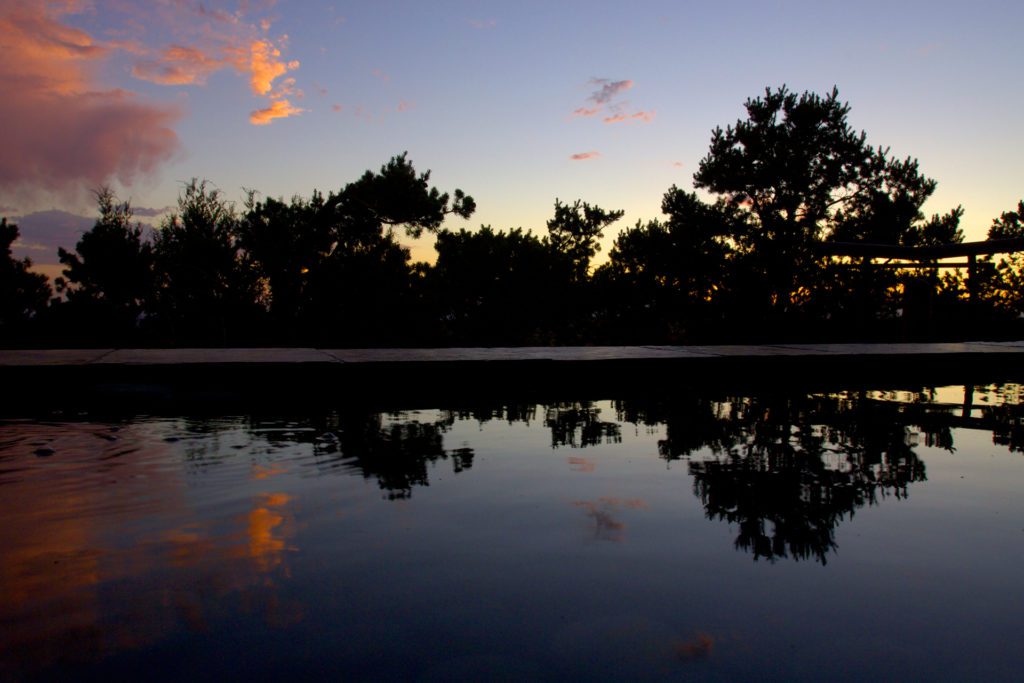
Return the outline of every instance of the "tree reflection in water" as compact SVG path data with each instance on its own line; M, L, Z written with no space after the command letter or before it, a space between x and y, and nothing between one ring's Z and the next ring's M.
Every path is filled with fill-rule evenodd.
M664 424L666 437L658 443L660 456L669 461L685 459L693 479L693 490L704 506L706 517L738 525L737 548L772 562L780 558L814 559L824 564L837 547L834 539L837 526L860 507L876 503L881 496L906 497L909 483L926 480L925 467L913 450L918 432L926 435L928 443L953 449L949 425L933 424L926 413L909 406L843 394L822 396L735 398L717 401L698 398L651 406L619 405L620 418L630 421Z
M972 406L973 389L967 390L964 406L938 403L930 390L902 394L860 391L831 394L715 397L687 395L655 400L624 400L613 403L617 419L610 421L594 401L488 404L426 412L388 413L343 409L312 418L313 429L287 433L287 440L312 442L317 468L358 473L368 479L375 479L388 499L408 499L416 487L429 485L430 467L447 460L456 474L472 467L474 456L472 447L445 448L445 435L458 420L529 425L539 421L550 433L552 447L575 449L621 443L623 424L643 425L664 436L657 443L658 455L668 462L685 461L707 518L737 525L736 547L760 559L812 559L824 564L836 549L835 530L859 508L889 497L906 498L910 484L927 480L925 466L914 451L918 443L954 452L953 426L991 429L994 442L1018 451L1024 449L1024 429L1019 402L1001 394L1014 388L989 390L990 405Z

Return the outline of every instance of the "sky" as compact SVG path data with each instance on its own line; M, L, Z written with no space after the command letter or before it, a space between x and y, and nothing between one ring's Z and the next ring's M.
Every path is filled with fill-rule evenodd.
M585 201L626 213L605 235L605 252L620 229L660 216L660 198L671 185L691 190L693 173L709 148L711 131L744 117L743 102L773 87L827 93L834 85L851 108L849 124L898 158L912 156L939 187L924 209L930 216L963 205L966 240L983 239L992 220L1024 198L1024 135L1021 131L1024 2L840 2L754 1L518 2L342 2L338 0L7 0L0 9L0 84L7 95L0 111L0 214L16 220L23 234L15 254L32 258L44 272L57 273L55 246L71 247L96 218L92 190L107 184L135 207L137 219L158 225L190 177L206 178L240 206L246 188L279 198L338 189L403 151L443 192L461 188L476 199L478 210L470 220L450 219L447 227L544 230L556 199ZM415 259L433 260L433 239L428 235L410 244Z

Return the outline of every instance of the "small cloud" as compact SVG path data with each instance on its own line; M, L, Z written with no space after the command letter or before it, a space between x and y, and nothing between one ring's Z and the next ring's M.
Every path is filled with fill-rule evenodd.
M385 82L389 82L391 80L391 76L379 68L375 68L370 71L372 76L381 80Z
M273 88L273 81L290 71L298 68L300 64L296 59L286 62L280 59L282 50L269 40L256 40L249 45L250 55L249 59L250 83L252 91L258 95L269 95ZM281 42L287 40L286 35Z
M679 161L672 162L672 166L676 168L683 168L684 166L683 162Z
M344 110L344 106L341 104L333 104L331 108L333 110L332 111L340 113Z
M137 40L133 39L116 39L107 41L106 45L111 49L124 51L130 54L139 55L148 55L151 51L144 44Z
M250 117L250 123L254 125L266 125L271 123L274 119L285 118L300 114L306 110L293 106L287 99L279 99L271 102L269 107L251 112Z
M206 7L202 2L198 4L187 7L203 18L209 19L219 23L230 24L238 24L238 17L224 10ZM186 4L179 1L175 3L179 7Z
M626 510L645 510L649 506L641 499L621 499L613 497L602 497L595 501L579 500L573 502L574 507L583 508L585 515L594 523L594 536L598 539L618 542L624 539L623 533L626 526L619 518L622 512Z
M162 85L181 85L204 84L210 74L226 66L225 60L209 55L196 47L173 45L164 49L158 58L138 62L131 68L131 73L135 78Z
M7 215L15 213L17 211L16 207L7 205L0 205L0 214Z
M48 210L35 212L11 219L19 227L20 237L14 244L12 250L16 258L30 257L38 265L59 264L57 252L58 246L70 250L74 249L82 234L93 227L96 219L92 217L80 215L59 210Z
M397 112L403 112L411 110L415 107L415 103L410 101L401 100L397 107Z
M590 108L582 107L573 111L573 116L586 117L590 117L600 113L601 109L600 107Z
M332 5L327 8L328 15L331 15L330 22L331 26L338 26L344 24L347 18L344 15L338 14L336 8Z
M290 77L283 80L280 84L270 95L270 99L283 99L289 97L296 97L300 99L304 98L304 92L300 89L296 88L296 79Z
M568 461L573 471L587 473L595 471L596 467L596 463L586 458L578 457L569 457Z
M634 123L632 122L649 123L654 117L656 112L652 111L639 111L632 114L626 114L622 113L614 114L603 119L604 123L609 124L624 122Z
M632 113L627 112L628 101L622 100L621 95L634 87L634 83L631 79L613 80L606 78L592 78L587 84L599 86L586 100L588 104L578 108L572 112L572 117L592 117L601 114L604 123L608 124L624 122L650 122L654 117L655 111L636 111Z
M594 159L601 156L600 152L596 151L589 151L587 152L578 153L570 155L570 159L578 161Z
M153 217L161 215L170 211L174 207L168 206L161 208L152 208L131 206L133 215L143 217Z
M587 99L599 105L606 105L623 92L633 87L634 83L632 80L624 80L614 81L604 78L593 78L589 83L601 86Z
M469 25L475 29L480 30L485 30L494 28L497 24L497 22L494 18L485 20L477 19L472 19L468 20Z

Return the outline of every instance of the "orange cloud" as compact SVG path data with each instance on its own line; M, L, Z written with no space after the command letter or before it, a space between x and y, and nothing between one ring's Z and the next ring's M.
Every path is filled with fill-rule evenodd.
M175 154L179 142L172 128L181 114L175 107L151 103L128 91L100 89L96 73L111 51L107 46L98 43L89 33L62 23L63 16L81 9L78 3L28 0L0 9L0 32L4 45L4 59L0 61L0 89L13 95L3 102L4 123L0 130L0 143L5 159L0 168L0 188L31 194L41 191L76 192L114 179L129 185L138 175L150 173Z
M286 99L279 99L272 101L269 107L251 112L249 121L254 125L266 125L279 118L285 118L296 115L305 111L304 109L294 106Z
M278 530L286 521L284 509L292 499L286 493L261 494L259 502L248 515L247 520L248 555L256 562L259 571L267 573L281 564L286 546L283 530Z
M570 156L570 160L588 160L597 158L601 156L600 152L596 151L589 151L587 152L577 153Z
M250 7L245 3L236 15L181 0L175 0L174 13L166 14L168 7L157 7L147 10L154 16L149 19L167 22L178 42L155 53L147 51L134 41L119 41L116 45L145 58L137 60L130 73L137 78L162 85L204 85L212 73L228 68L246 76L253 94L270 99L270 105L251 115L249 119L260 126L273 119L296 114L303 111L287 103L286 97L302 95L295 87L295 78L281 78L300 67L299 61L284 59L283 54L288 39L286 35L276 39L266 36L272 24L266 17L257 22L243 20Z
M249 46L250 52L249 70L250 74L250 84L254 93L260 95L267 95L271 93L274 80L299 67L300 63L296 60L285 62L281 60L281 50L268 40L256 40Z

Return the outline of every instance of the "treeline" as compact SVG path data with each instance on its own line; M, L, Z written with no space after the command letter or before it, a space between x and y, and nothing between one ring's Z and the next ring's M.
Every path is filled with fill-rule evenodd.
M97 193L99 218L72 249L58 250L64 273L52 283L10 252L19 231L4 218L0 228L0 343L10 346L141 346L240 345L389 346L714 342L942 338L1019 335L1024 302L1021 255L980 261L970 302L965 273L936 267L907 268L823 255L822 245L832 240L918 247L962 242L960 207L926 218L921 207L937 188L912 159L897 160L850 128L839 94L792 93L784 87L746 101L747 117L712 133L710 149L694 176L694 187L705 191L710 200L674 186L664 192L661 219L637 223L618 234L604 264L593 267L602 236L623 214L581 201L557 201L542 234L517 229L442 229L446 216L472 217L476 202L462 191L441 192L403 154L334 192L282 200L249 193L240 209L204 180L187 183L175 209L151 235L133 219L130 206L105 189ZM426 231L436 236L436 263L414 263L398 236L420 237ZM1024 204L994 220L989 239L1024 237Z

